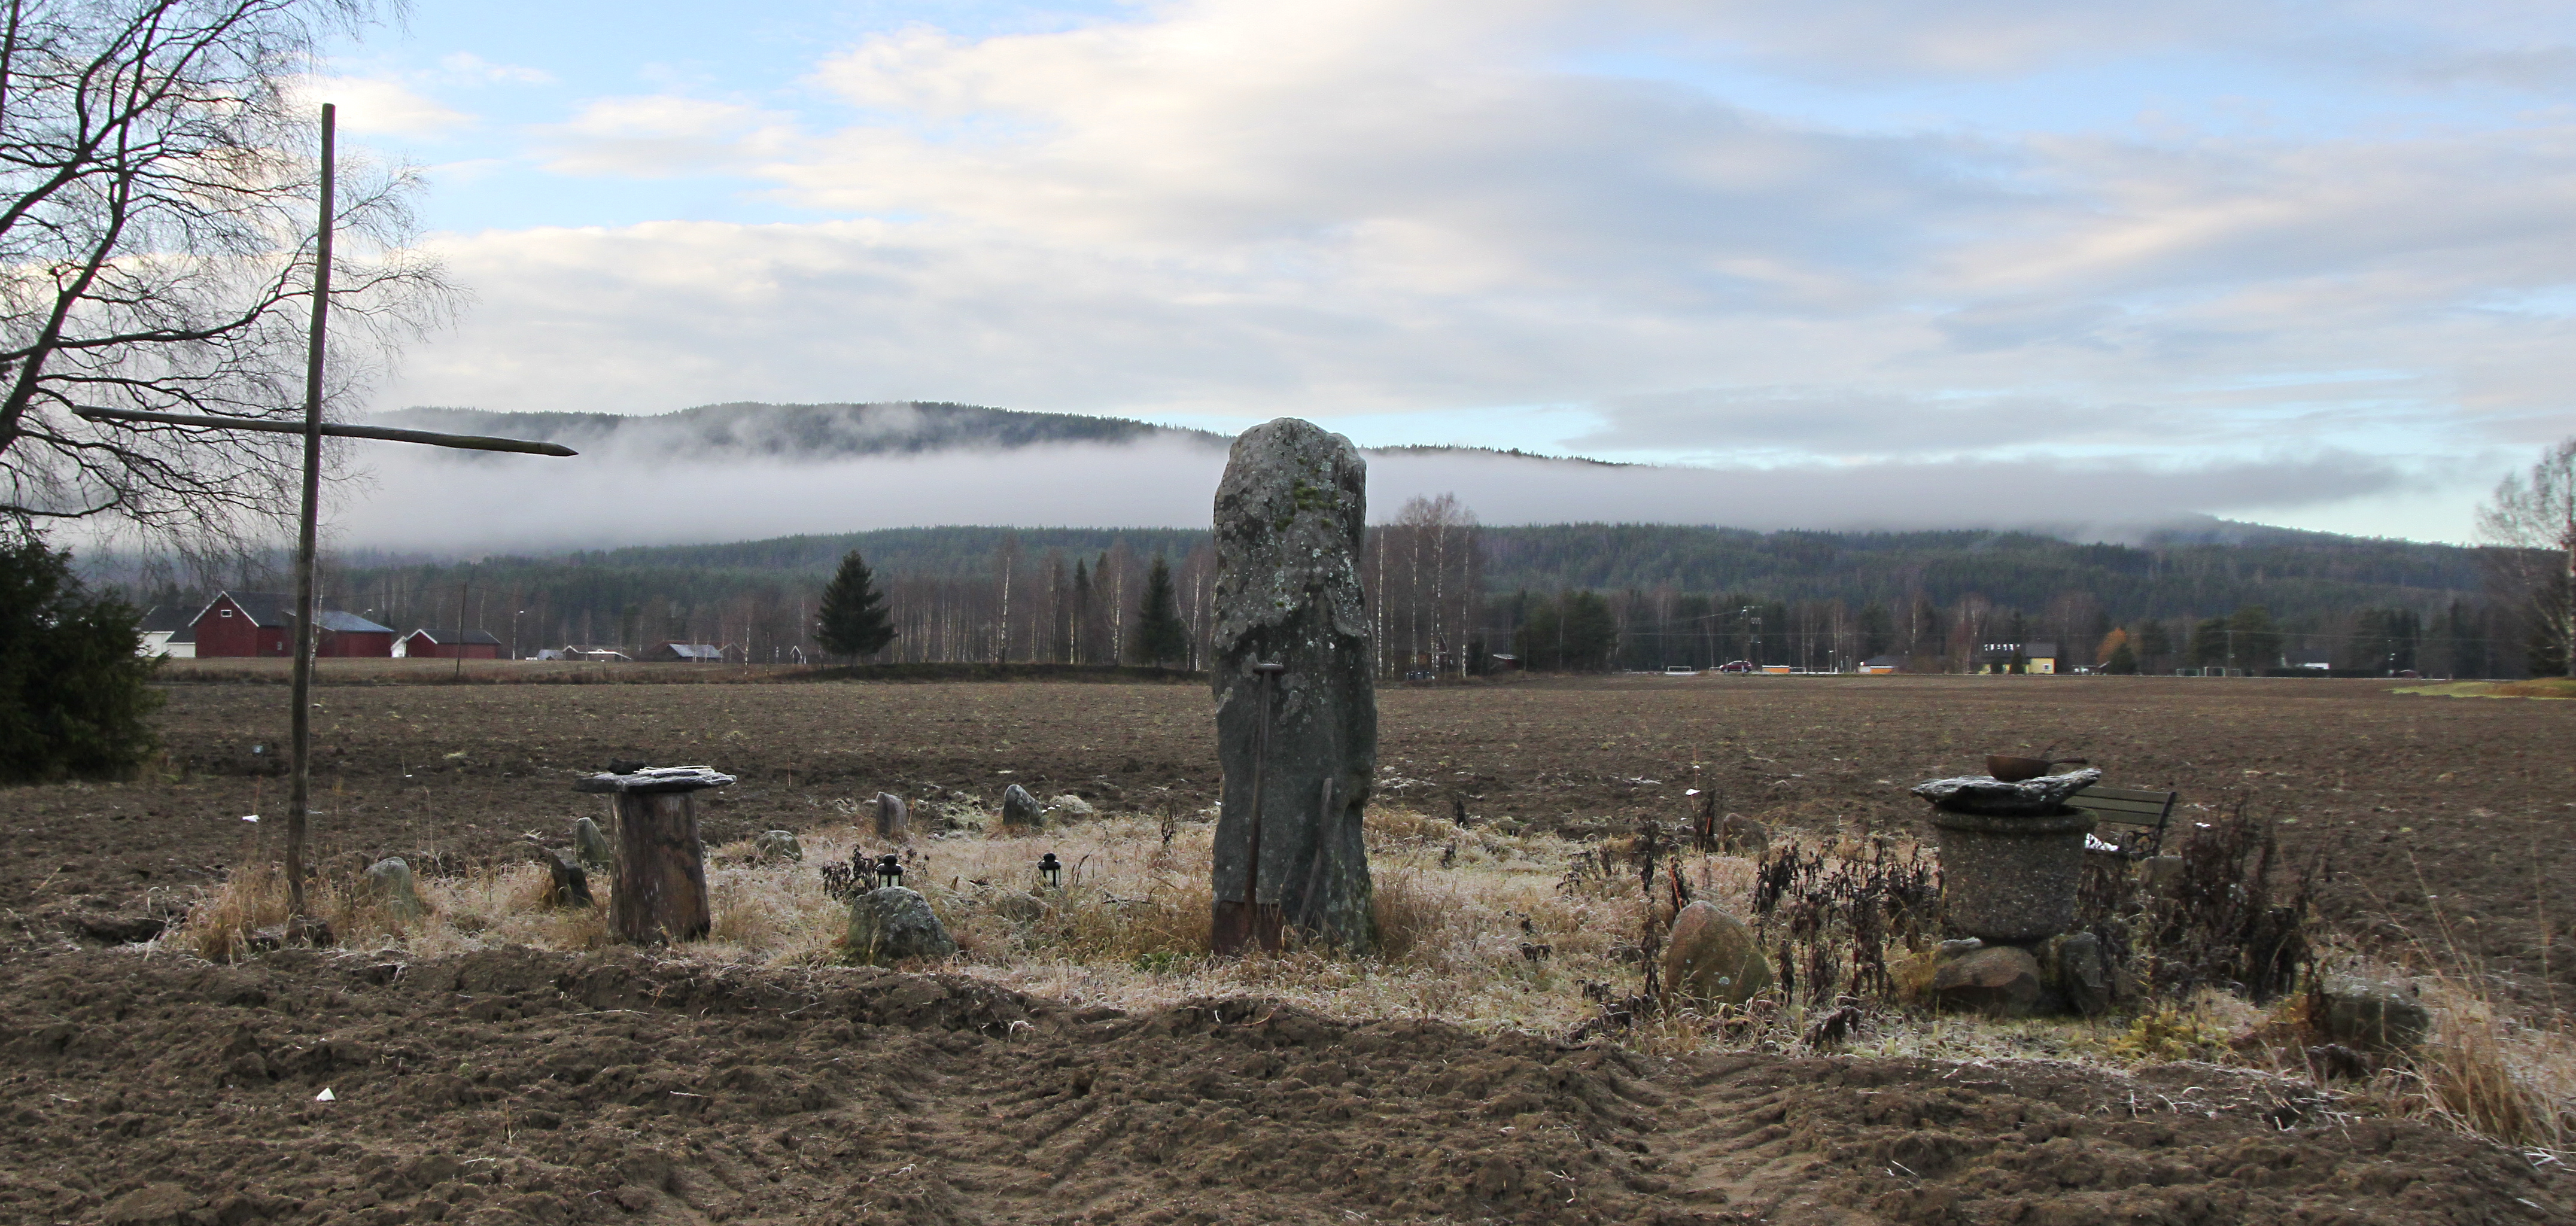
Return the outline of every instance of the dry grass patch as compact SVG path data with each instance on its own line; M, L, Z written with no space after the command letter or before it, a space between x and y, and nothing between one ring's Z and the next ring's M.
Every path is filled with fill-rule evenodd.
M800 831L804 861L761 860L748 841L711 848L707 864L714 929L671 955L715 964L818 965L837 961L848 908L827 891L820 867L895 854L961 946L943 968L1065 1003L1148 1011L1200 996L1277 997L1338 1019L1425 1018L1481 1029L1566 1034L1640 988L1649 888L1615 853L1546 835L1512 835L1396 810L1368 818L1379 949L1359 959L1312 947L1224 960L1208 956L1212 824L1118 817L1001 838L971 831L891 846L847 823ZM2098 1019L1995 1020L1933 1013L1874 998L1834 1048L1854 1054L1964 1060L2063 1059L2117 1067L2197 1059L2304 1073L2297 996L2263 1009L2210 989L2185 1000L2156 1002ZM2349 1100L2371 1111L2430 1117L2476 1134L2555 1151L2576 1135L2576 1039L2565 1026L2510 1015L2460 977L2430 976L2424 994L2441 1020L2431 1043L2353 1090ZM317 881L313 906L350 943L432 956L510 944L583 951L609 946L606 874L593 877L594 906L548 906L548 873L531 862L421 880L428 916L399 923L349 881ZM1678 1009L1641 1015L1620 1040L1666 1056L1717 1050L1811 1051L1815 1023L1835 1006L1801 991L1758 999L1745 1008ZM239 957L252 931L284 922L283 879L272 868L236 874L160 943L213 959ZM1669 916L1675 884L1750 923L1759 865L1741 858L1682 851L1663 858L1652 888L1658 920ZM1036 862L1050 851L1066 866L1061 889L1041 886Z

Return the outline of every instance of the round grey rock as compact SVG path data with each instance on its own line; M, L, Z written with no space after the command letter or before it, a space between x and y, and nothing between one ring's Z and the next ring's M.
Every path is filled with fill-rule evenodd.
M851 904L848 927L842 942L844 959L854 964L885 966L910 958L941 958L956 953L958 946L920 892L897 886L880 888L858 896Z
M365 869L363 889L398 920L413 920L426 916L428 908L418 893L413 872L402 858L385 858Z
M581 816L573 822L572 833L576 858L585 868L602 869L613 867L615 856L611 844L599 826L591 817Z
M2432 1015L2410 987L2351 974L2328 975L2315 991L2320 1007L2311 1011L2317 1028L2331 1041L2368 1051L2392 1051L2410 1048L2424 1041L2432 1031Z
M784 830L770 830L757 835L754 840L755 854L763 860L783 860L801 861L803 857L800 845L794 833Z
M1705 901L1693 901L1676 917L1663 958L1664 982L1669 993L1686 999L1740 1006L1774 984L1774 976L1750 929Z

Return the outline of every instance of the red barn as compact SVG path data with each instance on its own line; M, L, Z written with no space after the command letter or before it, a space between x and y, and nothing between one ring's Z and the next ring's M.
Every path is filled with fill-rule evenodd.
M217 595L191 623L198 657L286 657L292 655L294 632L294 598L279 594L226 591ZM327 608L317 611L317 657L388 657L391 653L394 631L356 615Z
M413 658L477 659L499 659L502 653L502 644L498 638L482 630L456 630L420 628L403 638L404 655Z

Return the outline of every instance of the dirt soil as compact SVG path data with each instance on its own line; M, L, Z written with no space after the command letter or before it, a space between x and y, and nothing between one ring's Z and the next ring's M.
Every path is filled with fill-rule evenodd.
M1399 1020L1337 1023L1257 1000L1208 1001L1147 1017L1072 1011L963 978L874 971L717 970L642 956L490 951L416 966L361 952L284 951L233 967L129 949L234 864L275 851L283 690L246 684L173 690L165 774L132 784L13 788L0 909L13 923L0 963L0 1222L514 1222L2458 1222L2576 1221L2560 1168L2425 1126L2343 1117L2290 1085L2200 1064L2121 1074L2071 1065L1744 1056L1668 1062L1617 1049ZM2199 816L2241 800L2279 816L2292 853L2332 850L2344 920L2394 943L2441 933L2541 987L2544 884L2570 880L2571 704L2398 696L2371 682L2014 678L1634 679L1387 691L1383 696L1382 801L1579 834L1682 815L1684 786L1716 787L1728 809L1817 833L1919 830L1906 785L2008 749L2093 758L2121 785L2178 787ZM1029 685L348 686L320 692L317 837L339 867L400 851L436 869L507 856L600 805L568 784L614 757L718 765L743 781L707 798L710 841L845 822L833 803L871 796L1079 792L1114 810L1202 809L1215 794L1205 697L1194 687Z
M2116 786L2178 788L2189 820L2239 802L2276 817L2292 858L2330 857L2336 922L2392 953L2457 950L2533 987L2576 987L2576 957L2545 955L2576 931L2576 907L2545 907L2576 873L2576 703L2394 695L2388 683L2340 680L2023 677L1645 677L1383 691L1380 802L1581 834L1626 832L1640 814L1679 820L1687 786L1716 788L1726 809L1808 832L1929 831L1907 784L1977 770L1989 751L2091 758ZM1045 798L1071 790L1112 810L1203 809L1217 794L1207 698L1198 687L1162 685L837 684L336 686L319 691L316 841L348 861L401 852L430 868L513 855L530 831L560 843L571 817L601 809L568 782L616 757L716 765L742 781L705 799L709 841L838 822L833 801L964 792L994 806L1012 781ZM283 796L284 691L266 684L174 686L165 719L172 777L134 784L13 789L10 856L0 860L0 903L42 939L131 940L243 857L274 845Z
M288 951L234 967L110 950L17 958L0 968L0 1033L9 1095L0 1126L0 1220L33 1223L755 1222L866 1223L1097 1222L2498 1223L2576 1220L2568 1189L2516 1154L2422 1126L2347 1119L2285 1084L2206 1066L2156 1066L2131 1077L2029 1061L1991 1067L1896 1060L1711 1057L1677 1062L1412 1021L1336 1024L1258 999L1192 1003L1151 1016L1069 1011L962 978L870 970L722 971L628 954L582 956L503 948L415 966L362 955Z

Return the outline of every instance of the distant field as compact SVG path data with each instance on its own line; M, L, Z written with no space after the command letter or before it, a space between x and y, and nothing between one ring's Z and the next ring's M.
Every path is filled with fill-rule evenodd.
M601 664L571 661L414 659L410 658L332 658L316 660L315 681L322 685L416 684L462 680L480 683L636 683L659 684L768 680L804 670L800 666L663 663ZM291 660L284 658L208 658L165 660L160 679L173 683L285 683L291 679Z
M1974 770L1989 751L2092 758L2121 786L2177 788L2197 821L2239 801L2279 817L2286 851L2331 856L2344 920L2387 941L2454 939L2502 969L2575 981L2576 959L2544 959L2545 946L2566 941L2569 916L2542 913L2545 884L2575 879L2576 707L2553 702L2436 702L2361 680L1922 676L1634 677L1384 689L1377 805L1586 838L1628 832L1638 817L1681 818L1686 787L1714 789L1726 809L1815 834L1926 830L1910 783ZM516 685L365 684L366 679L429 680L453 661L331 661L325 678L352 681L317 693L317 838L355 854L424 847L467 859L514 855L525 831L558 837L571 817L599 807L568 785L613 757L710 764L742 777L707 810L711 840L840 822L833 806L887 792L997 800L1014 781L1043 796L1080 791L1111 811L1200 813L1217 794L1208 693L1197 684L876 683ZM130 784L14 788L18 854L0 865L0 905L36 912L93 893L110 901L210 881L274 831L239 819L280 805L287 709L276 684L182 684L168 688L166 774ZM465 675L555 669L562 679L759 680L777 670L677 665L563 666L468 662ZM192 679L281 681L284 661L197 661Z
M2518 681L2460 681L2401 687L2393 691L2400 694L2457 697L2557 699L2576 699L2576 678L2538 678Z

